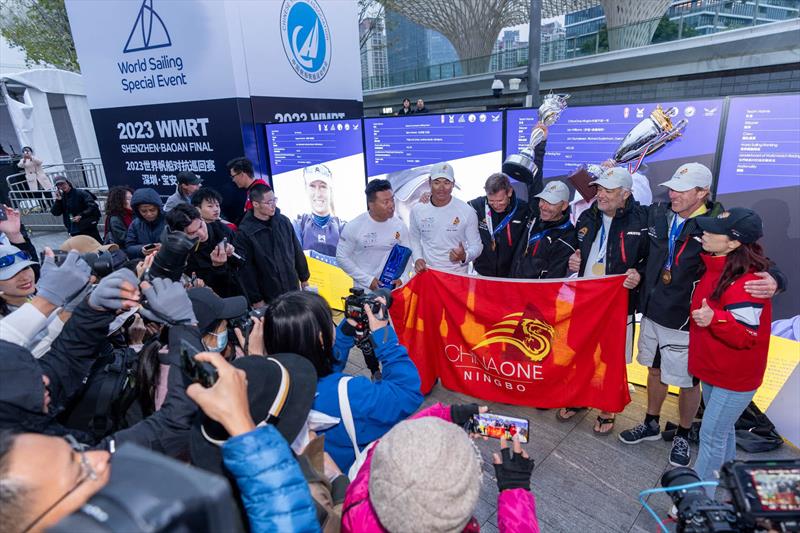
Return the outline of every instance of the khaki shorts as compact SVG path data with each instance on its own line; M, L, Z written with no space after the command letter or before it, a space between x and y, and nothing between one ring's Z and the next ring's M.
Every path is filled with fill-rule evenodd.
M661 382L667 385L671 385L683 388L689 388L695 385L695 381L688 371L688 356L689 332L664 327L642 316L639 335L637 360L640 364L652 368L661 368Z

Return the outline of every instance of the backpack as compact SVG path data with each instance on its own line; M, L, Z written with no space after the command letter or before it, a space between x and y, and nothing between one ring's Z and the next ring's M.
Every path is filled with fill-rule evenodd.
M370 449L375 445L377 441L370 442L363 450L359 448L356 437L356 432L347 390L347 385L353 376L348 376L339 380L338 385L338 391L339 405L341 413L341 420L352 443L355 455L355 459L347 474L350 481L354 480L364 462L366 461Z
M777 432L774 425L764 413L751 401L747 407L740 416L735 424L736 436L736 443L738 447L749 453L760 453L773 450L779 447L783 444L783 439Z
M114 432L127 427L133 423L126 415L138 396L137 380L138 354L129 348L107 349L95 362L82 388L76 395L59 419L65 427L86 431L94 436L98 441Z

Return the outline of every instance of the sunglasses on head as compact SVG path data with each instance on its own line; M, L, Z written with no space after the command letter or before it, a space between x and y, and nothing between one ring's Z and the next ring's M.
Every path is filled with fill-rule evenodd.
M0 268L4 268L9 266L13 264L18 260L25 261L31 260L30 255L24 251L20 251L13 254L11 254L0 257Z

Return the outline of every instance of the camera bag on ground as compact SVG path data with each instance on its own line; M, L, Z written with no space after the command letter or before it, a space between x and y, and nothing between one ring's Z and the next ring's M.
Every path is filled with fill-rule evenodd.
M764 413L751 401L735 424L736 434L736 443L738 447L747 452L752 453L760 453L770 451L780 447L783 443L783 439L777 432L774 425Z
M243 531L227 480L223 478L127 442L111 457L111 474L107 484L76 512L62 520L48 531L57 533L146 532L173 532L177 533L212 532L228 532L235 533Z
M137 381L138 353L128 348L112 348L108 346L95 362L83 387L60 417L60 421L69 428L85 431L93 435L98 441L114 432L125 428L138 421L125 417L138 396Z

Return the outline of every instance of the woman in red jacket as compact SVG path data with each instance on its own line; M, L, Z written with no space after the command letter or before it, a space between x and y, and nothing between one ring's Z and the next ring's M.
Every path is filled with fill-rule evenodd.
M700 444L695 470L703 481L714 481L716 473L724 463L735 459L735 422L749 403L762 382L766 367L771 325L771 301L752 297L744 289L745 282L757 279L754 273L766 270L769 263L757 241L763 234L761 218L750 209L734 208L715 217L699 217L697 223L703 231L702 244L705 253L702 257L705 269L692 297L692 318L689 341L689 372L702 381L702 393L705 405L700 435ZM708 494L713 497L714 487L706 487Z

